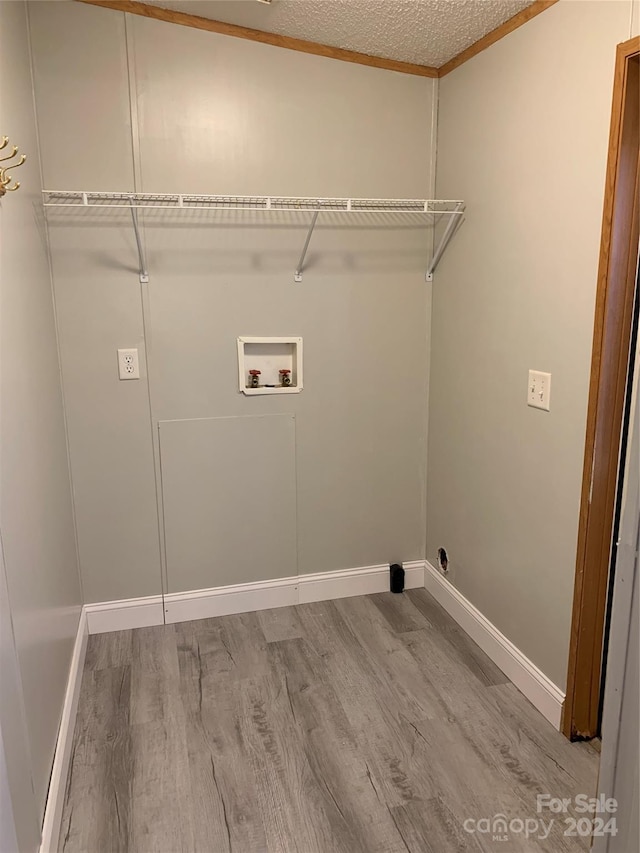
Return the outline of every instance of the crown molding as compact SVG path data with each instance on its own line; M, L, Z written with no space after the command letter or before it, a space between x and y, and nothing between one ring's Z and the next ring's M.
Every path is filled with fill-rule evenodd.
M318 43L250 28L150 5L132 0L79 0L79 2L176 24L301 52L391 71L430 78L437 78L439 73L437 68L374 56Z
M438 69L438 77L443 77L521 26L557 3L559 0L536 0L531 5L525 8L454 57Z
M277 34L215 20L143 3L136 0L76 0L79 2L176 24L310 54L392 71L430 78L441 78L558 2L558 0L537 0L471 45L439 68L380 57L339 48L324 44Z

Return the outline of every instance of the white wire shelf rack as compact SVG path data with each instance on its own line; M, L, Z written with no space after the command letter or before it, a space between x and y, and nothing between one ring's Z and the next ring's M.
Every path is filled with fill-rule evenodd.
M306 238L294 276L295 281L301 281L307 250L319 216L323 214L344 215L350 218L365 215L374 215L377 226L384 225L384 216L397 223L399 218L411 216L413 221L435 223L446 219L447 223L427 270L426 279L431 281L436 266L464 216L465 204L460 200L412 199L315 198L186 194L165 194L43 190L43 204L46 209L58 208L80 215L91 212L126 211L130 212L138 249L140 266L140 280L147 283L148 275L142 242L139 231L138 211L148 211L156 218L166 212L173 212L179 215L188 212L261 212L267 214L277 212L311 214Z

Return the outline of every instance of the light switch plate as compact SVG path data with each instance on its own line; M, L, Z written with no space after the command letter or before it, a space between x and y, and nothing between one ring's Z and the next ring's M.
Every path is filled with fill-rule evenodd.
M534 407L546 411L550 411L551 373L529 370L527 402L530 407Z
M138 349L118 349L118 362L119 376L120 380L131 380L140 378L139 366Z

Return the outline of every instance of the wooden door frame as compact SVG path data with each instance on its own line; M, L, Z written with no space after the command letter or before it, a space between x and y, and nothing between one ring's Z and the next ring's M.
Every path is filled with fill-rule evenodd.
M631 334L637 260L639 207L640 89L640 36L617 46L596 300L591 370L586 432L566 698L563 708L562 732L571 739L594 737L598 732L602 653L613 527L619 468L620 439L623 420Z

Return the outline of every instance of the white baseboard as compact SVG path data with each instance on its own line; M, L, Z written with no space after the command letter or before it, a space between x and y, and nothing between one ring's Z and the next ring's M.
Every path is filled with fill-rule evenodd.
M295 576L279 579L165 595L165 622L171 623L293 605L298 604L389 591L389 564L347 570ZM405 588L418 588L424 585L424 561L405 562Z
M566 695L510 641L434 567L427 561L425 567L425 588L461 627L556 729L560 729L562 706Z
M84 608L87 617L89 634L93 634L144 627L148 627L163 624L163 595L156 595L146 597L87 604Z
M85 605L82 610L72 657L45 812L40 853L55 853L60 832L66 784L72 751L73 736L88 638L89 634L171 623L318 601L383 592L389 589L389 565L378 565L363 568L306 575L168 595L157 596ZM428 561L405 562L405 588L425 588L548 720L559 730L564 693L552 682L445 578Z
M342 571L303 575L297 577L299 588L299 604L389 591L389 565L379 565ZM424 560L407 562L402 563L405 573L405 589L420 588L424 586Z
M319 601L387 591L389 587L389 564L345 570L305 575L206 589L167 594L163 597L159 596L91 604L85 606L90 634L172 623ZM424 561L405 562L405 588L421 588L424 584Z
M298 603L297 577L287 578L169 594L165 595L164 615L166 623L174 623L292 605Z
M389 587L389 565L377 565L360 568L312 574L206 589L139 598L85 605L84 610L90 634L193 620L387 591ZM565 694L552 682L430 563L421 561L405 562L405 589L426 587L431 594L545 717L558 729Z
M87 618L84 607L80 614L80 618L71 660L61 719L55 751L44 817L40 853L56 853L58 846L67 780L72 752L73 738L89 632Z

